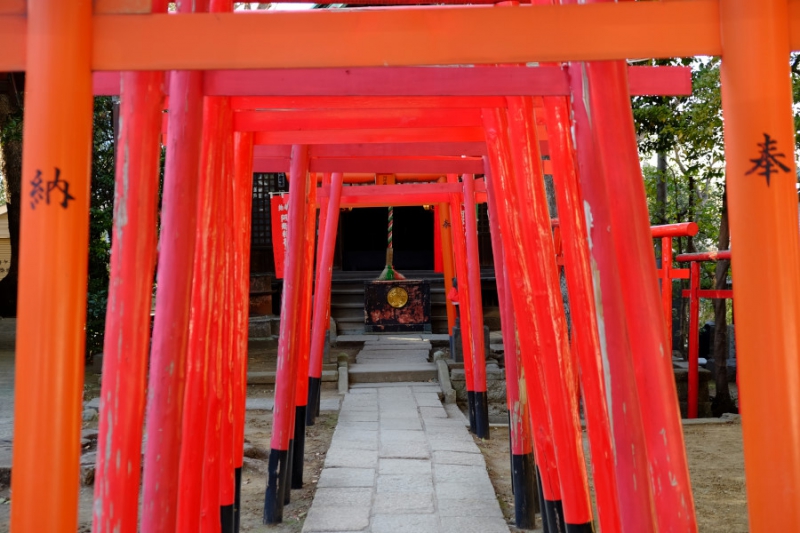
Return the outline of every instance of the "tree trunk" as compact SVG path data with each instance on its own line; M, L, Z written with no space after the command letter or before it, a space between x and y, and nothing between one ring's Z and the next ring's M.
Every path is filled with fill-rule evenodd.
M712 414L718 417L725 413L739 413L730 394L727 369L728 349L727 311L726 300L722 299L713 300L715 320L715 330L713 348L713 354L716 372L715 382L716 392L712 405ZM718 242L718 250L727 250L730 242L727 207L727 189L723 193L723 200ZM715 290L722 290L726 288L728 271L730 264L729 260L717 261L715 276Z
M656 188L656 216L658 224L666 224L667 222L666 210L667 196L667 161L665 153L658 153L657 158L657 170L658 172Z
M666 156L663 152L659 152L657 156L657 172L655 213L654 220L655 224L663 225L667 223L666 209L667 195L667 182L666 178L667 170L667 161ZM657 265L660 269L662 265L661 261L663 256L662 243L660 239L656 239L655 241Z

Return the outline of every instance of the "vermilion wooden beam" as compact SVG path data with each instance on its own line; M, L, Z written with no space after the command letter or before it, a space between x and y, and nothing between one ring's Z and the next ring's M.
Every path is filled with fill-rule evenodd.
M432 128L380 129L314 131L262 132L255 133L255 144L305 144L309 145L324 144L363 143L395 143L446 142L482 142L484 138L483 128L475 127L456 127L454 128Z
M153 0L94 0L93 5L93 14L117 14L152 13ZM19 15L25 15L27 11L27 0L0 0L0 14Z
M312 158L309 163L310 172L358 172L381 173L436 173L445 174L449 172L483 172L482 160L478 158L377 158ZM253 163L253 172L287 172L289 167L289 158L273 158L255 157Z
M714 0L690 0L679 2L631 2L584 5L491 8L487 7L420 8L359 10L318 10L249 14L195 15L188 17L171 15L95 16L93 66L95 70L178 69L216 69L297 68L539 62L575 60L603 60L648 57L670 57L696 55L721 55L718 2ZM462 40L462 35L481 35L481 39ZM304 46L285 46L290 42L302 42Z
M342 130L385 130L408 129L464 129L480 127L480 109L444 110L394 109L396 110L348 110L282 111L257 111L237 112L234 121L234 131L268 132L279 134L283 132L326 133L335 136L336 132ZM538 129L538 135L543 139L547 139L547 131L542 124Z
M340 144L318 145L309 148L311 158L334 157L395 157L416 156L420 157L431 156L483 156L486 152L485 143L481 142L432 142L430 143L412 143L390 144L379 143L371 144ZM291 147L287 145L261 145L254 148L254 157L289 157Z
M721 55L719 0L688 0L679 2L614 2L583 5L545 6L517 6L494 10L489 6L390 8L359 10L329 10L211 15L94 15L92 69L112 71L131 70L303 68L514 63L603 60L704 55ZM26 66L26 27L24 15L1 15L0 20L0 71L24 71ZM800 50L800 0L791 0L789 13L791 50ZM480 39L464 40L462 35L481 35ZM303 42L303 46L286 47L286 42Z
M206 94L224 94L234 96L270 95L275 96L287 95L324 96L334 95L415 96L437 95L448 96L497 96L505 94L531 94L554 95L569 94L567 74L557 67L493 66L490 74L481 68L466 66L448 66L444 67L405 67L389 68L383 67L361 68L252 70L221 70L210 73L205 88Z
M457 67L397 67L318 69L227 70L209 71L205 78L205 94L223 96L284 96L289 95L309 97L344 96L444 96L485 97L509 95L569 95L569 85L566 72L555 66L530 67L502 65L485 68ZM630 91L632 95L687 95L691 93L691 69L686 67L629 66ZM95 72L93 78L95 95L119 95L119 72ZM470 107L496 107L488 102L470 102ZM410 103L398 103L395 107L415 107ZM273 106L256 103L256 107L268 108Z
M367 173L384 173L443 174L459 172L468 173L483 173L482 161L478 158L415 158L409 157L403 158L351 157L349 158L311 158L309 163L310 171L315 172L344 172ZM253 172L270 172L275 173L288 172L290 162L289 158L277 157L255 157L253 161ZM545 174L552 174L552 167L549 159L542 162Z
M445 201L449 202L452 194L462 194L462 187L458 184L436 183L414 183L401 185L368 185L353 187L342 187L341 207L373 207L429 205ZM486 203L486 192L485 183L482 179L475 181L476 191L476 202L481 203ZM330 186L323 186L318 189L317 196L317 203L327 201L330 194Z
M377 110L342 109L338 110L324 110L240 111L234 114L234 130L239 131L282 131L329 130L406 128L477 127L481 125L480 109L395 109Z
M417 108L463 108L486 107L501 107L505 105L504 97L490 96L473 97L469 96L240 96L232 98L232 105L236 110L259 109L387 109L410 107Z

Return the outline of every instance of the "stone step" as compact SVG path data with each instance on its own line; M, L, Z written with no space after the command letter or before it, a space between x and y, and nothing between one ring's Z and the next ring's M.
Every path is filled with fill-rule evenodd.
M363 319L363 313L364 305L363 301L361 302L341 302L331 303L332 313L334 309L357 309L361 311L361 315Z
M357 363L349 366L349 375L351 383L414 382L422 382L435 381L437 377L437 370L435 365L431 363L414 363L410 364L400 363Z
M331 289L331 295L348 294L359 294L363 295L365 291L363 287L359 288L352 288L340 287L333 285Z
M263 372L248 372L247 377L247 384L251 385L275 384L276 371L265 371ZM338 379L338 370L322 370L321 382L336 382Z

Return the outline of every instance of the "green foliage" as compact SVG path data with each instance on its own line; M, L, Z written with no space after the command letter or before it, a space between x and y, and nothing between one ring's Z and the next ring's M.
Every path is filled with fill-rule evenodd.
M716 249L724 190L724 165L725 161L720 76L721 60L716 57L695 57L660 60L650 64L690 66L692 70L693 95L682 97L633 97L634 120L636 124L652 223L658 223L657 213L664 212L667 222L696 221L701 231L691 242L678 243L678 251ZM656 194L657 184L661 175L652 162L657 154L662 154L668 164L664 175L667 193L665 205L661 205ZM792 54L792 79L795 101L800 101L800 54ZM703 287L711 286L713 282L713 265L704 266ZM795 128L800 131L800 109L795 105Z
M114 138L113 105L111 97L96 97L94 108L94 117L89 237L88 282L86 336L86 349L88 358L102 351L109 278L109 268L113 214L114 190Z
M16 143L21 144L23 133L23 119L21 110L9 104L8 97L4 95L0 95L0 146L10 143ZM2 161L2 154L0 154L0 205L6 205L9 199L9 195L8 178L5 173L7 169L5 167L8 162ZM22 95L19 96L21 102Z

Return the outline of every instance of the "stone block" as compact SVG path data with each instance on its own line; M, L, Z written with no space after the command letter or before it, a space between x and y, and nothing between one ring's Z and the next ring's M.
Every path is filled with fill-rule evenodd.
M375 480L375 470L371 468L329 468L326 466L322 471L317 486L319 488L351 488L366 487L373 488Z
M406 493L425 494L433 492L433 483L431 475L399 474L378 474L377 481L377 493Z
M455 440L445 437L443 438L430 433L429 439L429 443L432 451L447 451L473 453L479 453L479 450L473 441Z
M502 519L503 515L496 498L484 499L460 499L450 498L445 494L438 494L439 506L438 511L444 522L448 522L450 517L489 517Z
M371 533L440 533L439 522L438 517L433 514L382 514L373 516L371 527Z
M437 375L436 367L431 363L397 364L369 362L371 363L356 364L351 366L349 370L350 378L353 383L369 383L404 382L427 381L436 379Z
M249 338L268 338L273 335L272 328L272 321L270 316L254 316L249 318L248 323L248 334Z
M310 533L315 532L343 532L363 530L369 526L369 507L360 506L322 507L318 507L314 504L309 511L304 523L302 531Z
M461 500L464 499L487 499L496 502L496 496L493 488L490 483L458 483L454 482L440 483L436 482L435 488L437 496L440 500L445 499ZM444 503L439 506L444 508Z
M414 445L426 445L426 440L425 435L422 431L414 430L404 430L382 429L380 438L382 444L391 443L408 443Z
M339 418L340 422L344 421L357 422L378 422L378 412L362 411L345 411L340 413Z
M378 515L387 514L403 514L434 513L433 493L403 493L400 498L397 493L388 492L376 494L373 506L373 513Z
M419 407L420 414L424 420L431 418L445 419L449 417L446 412L440 403L437 407Z
M367 441L362 441L340 440L337 443L337 449L341 448L348 451L350 453L356 454L365 451L377 452L378 448L377 439L373 442ZM341 466L339 465L331 465L334 466Z
M315 493L313 501L313 507L369 507L372 502L372 488L318 488Z
M382 475L385 474L404 474L426 476L430 477L432 464L430 460L408 459L400 459L382 458L379 462L379 466L378 473Z
M458 483L474 483L478 482L491 484L486 468L482 465L457 465L437 464L434 470L434 478L437 483L447 483L451 482Z
M354 449L349 449L344 446L334 442L326 454L325 463L325 468L328 469L334 467L342 468L373 469L377 467L378 454L376 450L371 450L359 449L354 453Z
M381 417L380 422L380 428L383 429L406 430L422 430L422 425L420 419L416 417Z
M405 362L412 359L420 359L427 361L429 354L429 350L425 349L379 349L377 345L376 347L366 347L357 354L356 359L359 363L375 359L388 359L395 362Z
M365 430L376 431L379 429L377 421L348 421L347 424L348 428L353 429ZM339 420L341 423L341 415Z
M377 412L378 408L377 398L373 396L361 394L354 395L346 395L342 401L343 410L348 411L372 411Z
M398 458L421 459L426 459L430 457L430 452L427 445L428 444L403 442L397 443L386 443L382 442L380 448L379 454L381 458Z
M450 336L447 334L426 334L421 334L421 338L430 342L433 346L440 347L445 347L449 346Z
M91 486L94 482L95 474L96 452L91 452L81 456L80 461L80 482L82 486Z
M339 441L352 441L373 442L377 443L378 439L378 430L368 430L346 426L338 426L334 433L332 446L338 446Z
M396 341L392 342L385 341L381 342L375 342L365 343L362 351L392 351L401 353L405 356L405 352L414 351L422 351L429 352L432 348L431 344L426 341L418 341L404 342Z
M441 401L437 393L415 393L416 401L417 405L421 407L441 407Z
M335 340L331 339L331 343L337 346L355 345L359 345L372 340L373 342L376 337L371 335L355 334L345 334L343 335L338 335ZM333 331L333 328L330 329Z
M495 517L465 517L452 517L442 521L442 533L509 533L509 528L504 519Z
M339 367L338 376L338 390L339 394L347 394L349 387L349 373L347 365Z

